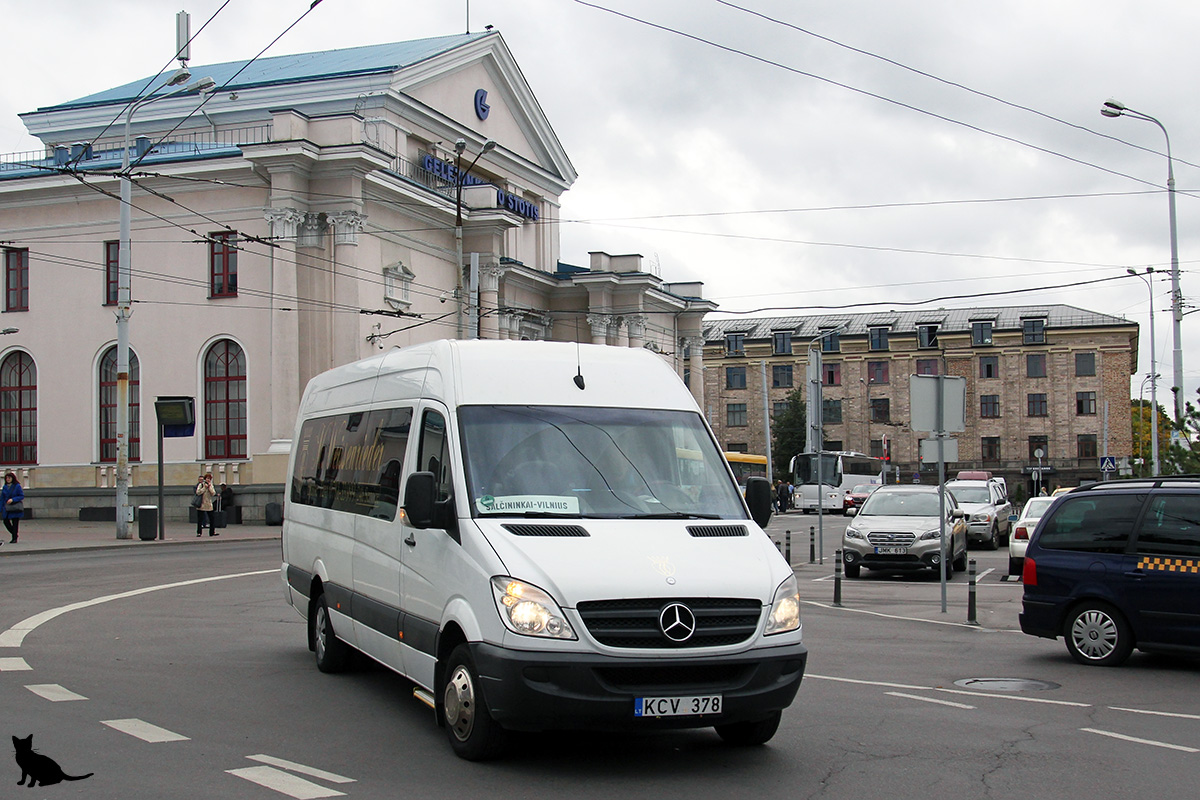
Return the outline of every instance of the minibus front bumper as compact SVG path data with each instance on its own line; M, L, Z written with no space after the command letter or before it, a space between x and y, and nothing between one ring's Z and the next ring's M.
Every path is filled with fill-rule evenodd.
M624 731L703 727L761 720L791 704L800 686L807 660L807 649L802 643L750 650L732 655L656 658L630 658L582 653L558 653L518 651L481 643L469 645L492 718L505 728L525 731L556 729ZM635 701L639 698L686 698L720 696L720 713L673 716L635 716Z

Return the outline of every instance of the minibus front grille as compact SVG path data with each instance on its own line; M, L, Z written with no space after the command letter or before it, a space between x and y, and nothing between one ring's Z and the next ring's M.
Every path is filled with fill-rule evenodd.
M599 667L594 670L598 678L612 691L641 691L650 692L663 688L717 692L744 685L754 668L754 664L705 664L697 665L674 664L663 666Z
M589 633L601 644L622 648L692 648L734 645L746 641L754 636L758 628L762 610L761 602L751 599L702 598L653 598L579 602L577 609ZM675 603L685 606L695 618L695 631L682 641L675 641L664 633L660 620L663 610Z
M517 524L502 524L503 528L514 535L521 536L550 537L589 537L587 530L578 525Z
M746 527L742 525L723 525L701 526L687 526L687 530L690 536L699 538L716 537L744 537L748 535Z

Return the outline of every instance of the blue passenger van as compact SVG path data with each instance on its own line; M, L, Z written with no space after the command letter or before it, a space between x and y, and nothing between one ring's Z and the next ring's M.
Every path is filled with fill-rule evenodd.
M1200 476L1178 476L1097 483L1060 496L1040 521L1026 552L1023 571L1024 593L1020 623L1023 633L1052 639L1062 636L1072 657L1081 664L1115 667L1135 650L1200 654Z

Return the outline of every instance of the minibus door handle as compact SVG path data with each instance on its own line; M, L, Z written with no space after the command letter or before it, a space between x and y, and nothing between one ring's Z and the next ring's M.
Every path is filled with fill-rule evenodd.
M414 535L411 531L408 536L404 541L405 544L409 546L415 546L417 542Z

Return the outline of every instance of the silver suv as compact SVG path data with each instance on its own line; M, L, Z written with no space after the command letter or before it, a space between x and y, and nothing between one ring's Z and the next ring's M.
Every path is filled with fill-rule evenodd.
M846 509L854 517L845 530L842 547L845 574L847 578L859 578L861 568L886 571L939 570L941 561L939 503L937 486L907 485L880 486L870 495L860 509ZM963 513L951 492L945 492L945 526L949 559L946 575L951 576L955 570L964 571L967 566L967 528Z
M970 539L984 544L987 549L996 550L1003 544L1007 545L1011 529L1009 517L1013 512L1004 484L995 479L987 480L955 480L946 482L946 488L952 492L967 518Z

